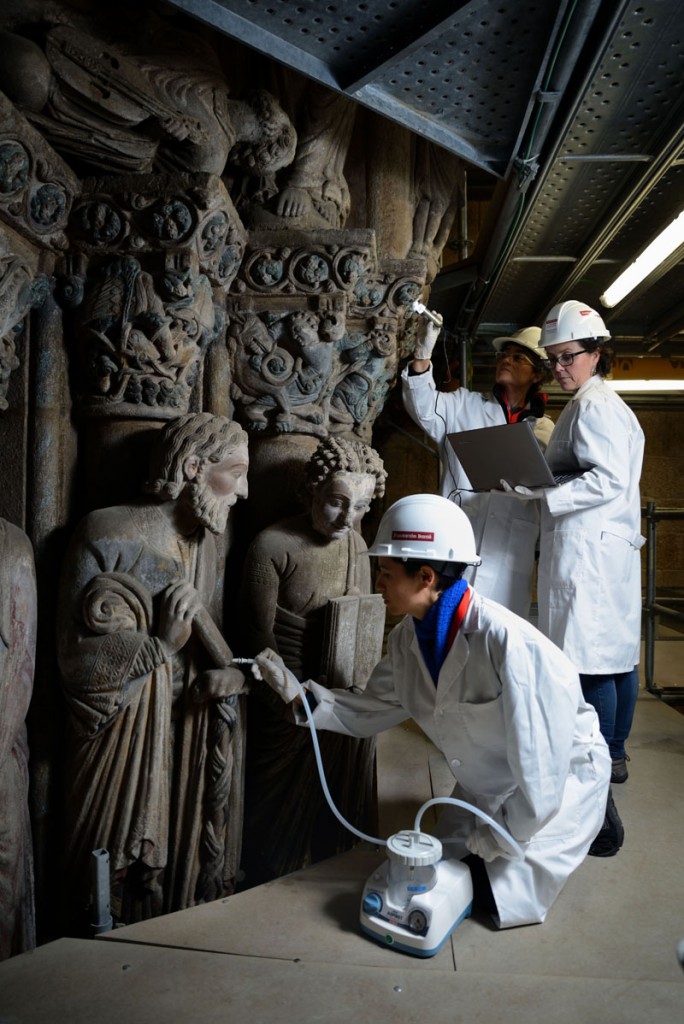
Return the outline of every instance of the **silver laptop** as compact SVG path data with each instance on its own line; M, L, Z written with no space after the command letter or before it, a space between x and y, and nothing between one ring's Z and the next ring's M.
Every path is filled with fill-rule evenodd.
M474 491L502 490L501 480L505 480L513 486L539 487L556 486L579 475L582 471L554 475L533 432L532 424L527 419L513 424L505 424L447 434L448 440L468 477Z

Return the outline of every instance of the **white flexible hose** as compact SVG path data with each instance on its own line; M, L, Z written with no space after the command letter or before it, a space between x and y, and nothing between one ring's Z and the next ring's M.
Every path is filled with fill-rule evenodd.
M431 806L438 804L451 804L465 809L472 812L483 820L493 828L514 850L519 860L524 860L524 852L515 839L500 825L491 817L480 809L469 803L452 797L437 797L429 800L421 806L417 814L414 827L415 831L420 831L420 821L425 810Z
M304 708L310 728L319 775L323 791L330 809L341 824L358 837L374 845L386 845L387 841L369 836L352 826L341 814L335 805L329 790L325 776L316 729L313 719L313 715L306 698L306 691L294 675L292 677L296 683Z
M328 787L312 712L306 698L306 692L298 679L293 675L306 715L310 729L319 776L326 800L332 812L339 822L357 837L374 845L387 846L387 840L369 836L357 829L346 820L338 810L333 800ZM470 811L484 820L512 846L519 859L524 859L524 852L516 841L493 819L478 808L464 801L451 797L437 797L429 800L420 807L415 820L415 831L420 831L420 823L423 813L431 806L442 803L452 804Z

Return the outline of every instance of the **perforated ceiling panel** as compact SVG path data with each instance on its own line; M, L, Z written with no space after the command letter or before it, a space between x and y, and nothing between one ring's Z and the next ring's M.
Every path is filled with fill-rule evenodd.
M684 204L682 157L684 137L684 4L679 0L334 0L169 0L172 5L221 32L346 95L461 156L483 179L497 185L498 221L489 221L465 265L448 265L433 286L433 299L457 332L488 334L499 325L521 326L538 321L553 302L575 296L598 307L607 283ZM617 335L684 340L684 301L680 300L682 264L674 260L652 281L605 315Z
M629 5L615 29L594 75L577 100L576 111L538 183L505 270L487 304L486 320L506 319L511 308L520 309L521 290L528 294L525 312L530 322L538 322L548 305L573 293L600 309L600 296L617 274L684 206L684 170L680 162L684 142L682 82L684 75L684 15L680 4L672 0ZM682 283L680 267L639 298L639 331L657 333L666 294ZM614 330L627 334L634 329L633 298L619 312L603 311Z
M173 4L286 64L372 108L499 176L505 174L514 158L539 88L557 29L569 0L472 0L460 3L441 0L341 0L331 3L304 0L173 0Z

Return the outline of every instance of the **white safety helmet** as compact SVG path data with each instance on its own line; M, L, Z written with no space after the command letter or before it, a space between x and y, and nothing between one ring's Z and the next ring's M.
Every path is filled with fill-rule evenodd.
M368 555L417 560L460 563L474 565L482 563L476 551L473 530L467 515L448 498L431 494L414 494L398 500L383 515L374 541L368 550Z
M546 360L546 354L544 349L540 347L541 329L535 326L531 326L519 330L508 336L503 336L497 337L492 340L492 345L497 352L501 351L505 344L512 343L528 350L541 360Z
M543 324L541 342L545 346L560 344L570 341L591 339L601 342L610 338L610 334L599 314L592 308L583 303L576 300L570 300L554 305L547 315Z

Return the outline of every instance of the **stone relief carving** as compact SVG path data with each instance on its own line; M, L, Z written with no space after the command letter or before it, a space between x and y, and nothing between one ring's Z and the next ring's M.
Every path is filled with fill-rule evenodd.
M329 438L320 442L305 467L309 505L307 513L281 520L261 532L251 544L245 562L241 599L244 638L252 654L267 646L279 651L286 663L300 678L320 678L324 656L330 656L325 637L326 608L333 598L371 594L370 560L362 555L366 545L357 529L373 498L383 495L386 474L377 452L359 440ZM308 857L319 859L349 847L351 837L327 815L315 765L310 735L290 722L281 702L274 701L268 688L260 688L250 723L246 810L246 868L258 882L302 867ZM328 734L320 737L328 781L337 806L352 821L371 823L374 743Z
M78 185L76 177L51 149L40 135L15 109L6 96L0 93L0 213L4 219L25 236L43 246L59 251L67 247L65 229L71 207Z
M409 257L421 257L425 259L427 268L426 284L431 284L441 267L442 252L448 239L458 207L465 202L464 166L460 158L425 140L418 140L414 175L414 203L413 234Z
M369 442L374 421L395 378L398 364L396 337L408 306L420 294L424 261L388 261L378 266L371 232L314 232L291 236L292 245L283 245L277 232L252 232L246 255L230 293L228 338L232 385L231 392L239 417L250 432L312 434L323 437L333 433L355 435Z
M34 947L36 943L35 926L32 842L28 798L29 789L27 732L25 723L33 688L37 624L37 604L35 572L32 547L24 532L0 518L0 808L0 960Z
M113 917L126 923L214 899L231 889L238 865L242 817L242 710L237 696L244 690L244 675L230 665L231 655L213 623L217 550L212 534L222 535L233 503L247 494L247 436L236 423L203 412L178 418L163 427L151 460L148 498L134 505L102 509L88 515L78 527L66 556L60 590L58 656L70 717L69 726L66 873L72 906L82 911L87 899L87 866L91 850L105 847L111 856Z
M78 398L81 411L90 415L174 417L186 411L205 348L222 330L224 321L220 298L233 281L242 257L247 236L220 178L207 175L173 177L148 176L92 181L75 205L69 229L75 254L79 254L88 271L64 276L61 284L63 304L75 307L74 332Z
M0 36L0 65L11 51L11 75L0 74L0 84L57 152L79 167L125 173L178 170L222 174L229 164L250 176L269 178L294 158L297 133L275 98L265 91L255 90L240 98L230 97L228 84L214 52L199 36L182 32L142 5L119 23L105 7L88 19L65 6L51 5L43 11L47 23L37 41L7 31Z
M278 192L274 196L262 195L244 212L247 225L286 229L343 229L349 216L351 200L348 186L343 173L357 108L355 103L344 96L309 82L302 100L296 152L293 160L280 177Z

